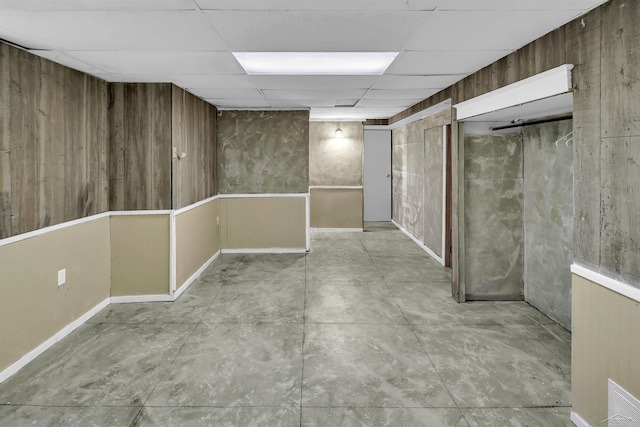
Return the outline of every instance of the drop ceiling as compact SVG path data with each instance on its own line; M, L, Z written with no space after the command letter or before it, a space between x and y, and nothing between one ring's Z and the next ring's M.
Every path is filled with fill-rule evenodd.
M599 0L114 0L0 0L0 38L28 49L35 54L113 82L173 82L220 108L275 109L310 109L313 120L356 120L388 118L605 2ZM257 52L361 52L384 51L400 53L382 76L249 76L232 55L234 51Z

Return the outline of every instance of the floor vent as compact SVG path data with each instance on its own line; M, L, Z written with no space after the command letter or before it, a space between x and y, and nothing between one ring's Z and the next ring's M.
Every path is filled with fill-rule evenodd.
M616 383L610 379L608 381L608 417L606 421L609 427L640 427L640 401L633 396Z

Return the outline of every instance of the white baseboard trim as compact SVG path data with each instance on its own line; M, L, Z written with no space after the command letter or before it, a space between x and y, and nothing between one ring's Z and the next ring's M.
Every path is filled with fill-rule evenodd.
M419 246L429 255L439 263L444 266L444 260L433 252L431 249L426 246L421 242L407 230L394 220L392 219L392 223L397 227L410 238Z
M191 276L174 292L174 299L177 299L181 294L185 292L190 285L202 274L207 267L217 259L221 252L219 249L211 258L207 261Z
M253 248L247 248L245 249L222 249L221 252L223 254L302 254L307 253L307 248L261 248L257 249Z
M92 308L84 314L66 326L54 335L8 367L0 372L0 384L8 378L13 375L48 349L71 333L100 311L109 305L111 299L107 298Z
M113 304L126 303L154 302L172 302L175 300L174 296L167 294L161 294L159 295L145 295L123 296L119 296L111 297L109 301Z
M601 286L640 303L640 288L637 288L601 274L584 267L576 264L571 264L571 272Z
M325 232L330 233L351 232L364 232L364 228L311 228L311 232L320 233Z
M572 411L571 412L570 420L578 427L591 427L591 425L584 420L581 416L576 413Z

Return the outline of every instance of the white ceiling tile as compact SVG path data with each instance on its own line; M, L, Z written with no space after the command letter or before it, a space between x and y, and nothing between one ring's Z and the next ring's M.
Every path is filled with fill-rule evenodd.
M1 0L0 5L0 11L105 11L128 10L195 10L192 0Z
M9 42L27 49L51 50L51 47L47 45L45 41L32 38L19 34L2 27L2 19L0 16L0 38Z
M108 73L141 74L199 74L205 73L218 74L244 74L244 72L231 53L223 52L146 52L112 51L93 52L73 51L64 53L77 60L92 64L97 68Z
M270 108L271 106L269 102L265 100L259 101L260 100L250 99L245 100L243 99L212 99L204 99L211 104L221 108L239 108L243 109L258 108Z
M216 10L322 10L349 11L361 11L365 10L372 11L382 10L407 11L418 11L431 10L435 9L442 0L270 0L267 6L264 1L248 0L195 0L199 7L203 9Z
M316 89L311 89L309 90L264 90L263 92L268 99L279 100L304 100L308 99L325 100L352 99L359 99L366 93L365 89L358 90L328 89L324 89L320 90Z
M312 107L312 117L339 120L363 120L369 118L387 118L459 80L566 22L576 15L601 4L604 0L173 0L0 0L0 37L24 46L40 49L36 54L110 81L139 82L172 82L224 108L283 109ZM228 50L241 51L401 51L399 55L383 76L248 76ZM356 108L334 107L357 103Z
M362 121L367 119L384 118L388 118L400 111L402 111L402 108L383 110L364 108L311 108L310 120L357 120Z
M394 100L403 99L407 99L426 98L438 92L441 89L438 88L434 89L402 89L380 90L375 89L368 92L365 98L371 100L396 99Z
M255 86L261 89L355 89L366 89L372 86L381 76L266 76L254 75L248 77Z
M189 88L189 91L200 97L207 99L231 99L254 100L263 101L264 97L258 90L252 89L233 89L229 88L225 89Z
M373 86L374 89L437 89L446 87L460 80L466 76L466 74L454 74L452 75L411 76L389 75L382 75Z
M255 89L255 86L247 75L217 75L196 74L192 75L175 75L172 80L176 84L185 88L212 89Z
M576 11L473 11L437 12L433 14L405 47L406 50L420 50L424 51L441 50L514 50L520 48L534 39L540 34L545 34L560 26L575 16ZM447 34L446 38L441 36Z
M174 50L188 51L203 50L226 50L226 46L199 12L175 11L173 12L7 12L3 14L0 27L37 40L46 40L46 45L56 50L163 50L167 51Z
M303 100L268 100L273 108L302 108L325 107L334 107L338 103L334 100L330 100L324 99L320 100L310 99Z
M358 102L357 106L358 108L365 107L375 107L379 108L398 107L406 108L411 106L425 99L425 97L419 97L421 98L407 99L363 99Z
M493 10L497 11L504 10L589 10L609 0L439 0L438 10Z
M84 72L92 75L96 75L105 71L98 68L94 65L88 62L85 62L69 56L61 52L53 51L28 51L36 55L76 70Z
M408 51L406 52L401 52L388 69L387 72L391 74L407 74L420 75L443 74L467 74L472 73L489 64L507 55L510 51Z
M253 11L207 11L206 14L230 49L237 52L249 52L268 51L281 52L285 51L296 52L333 52L401 51L431 12L343 12L339 13L322 11L301 12L297 11L269 12Z

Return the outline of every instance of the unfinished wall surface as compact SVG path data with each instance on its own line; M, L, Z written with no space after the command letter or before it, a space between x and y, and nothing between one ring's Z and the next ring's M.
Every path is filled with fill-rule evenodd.
M309 111L223 111L218 120L218 186L220 194L296 193L307 193L309 184Z
M424 192L424 208L423 212L424 244L434 252L439 258L443 256L442 240L443 236L443 228L442 221L444 208L443 203L444 183L443 168L445 160L443 152L443 146L444 142L443 130L441 126L435 126L424 131L425 169Z
M434 253L437 257L442 257L444 176L443 171L445 160L443 153L444 133L444 126L451 124L452 116L452 109L446 109L431 116L396 129L392 131L392 168L393 172L392 193L392 218Z
M0 372L49 339L72 322L109 297L110 277L110 219L105 217L64 228L5 245L0 246L0 339ZM56 275L60 269L66 269L66 283L58 288Z
M570 267L573 261L573 143L567 143L567 136L572 130L572 121L566 121L523 127L524 177L524 264L525 297L528 302L553 319L557 321L567 329L571 329L571 276Z
M309 186L362 186L363 174L364 132L362 122L310 122L309 127ZM336 137L335 132L339 128L343 130L343 138Z
M186 157L172 160L172 197L173 209L179 209L213 196L217 193L217 179L216 174L217 160L216 127L217 119L216 115L217 109L210 104L174 85L172 89L172 145L178 154L185 153Z
M466 296L467 300L490 299L517 299L523 297L523 258L524 254L523 217L523 156L521 135L464 135L465 203L465 258Z
M1 43L0 45L0 239L102 212L108 211L108 178L107 174L108 120L108 84L101 80Z
M424 131L423 124L420 121L392 130L392 219L422 242L424 235L423 209L424 205Z
M118 211L127 210L158 210L171 209L171 160L172 84L142 83L131 84L115 83L111 85L110 108L110 148L109 152L110 210Z

